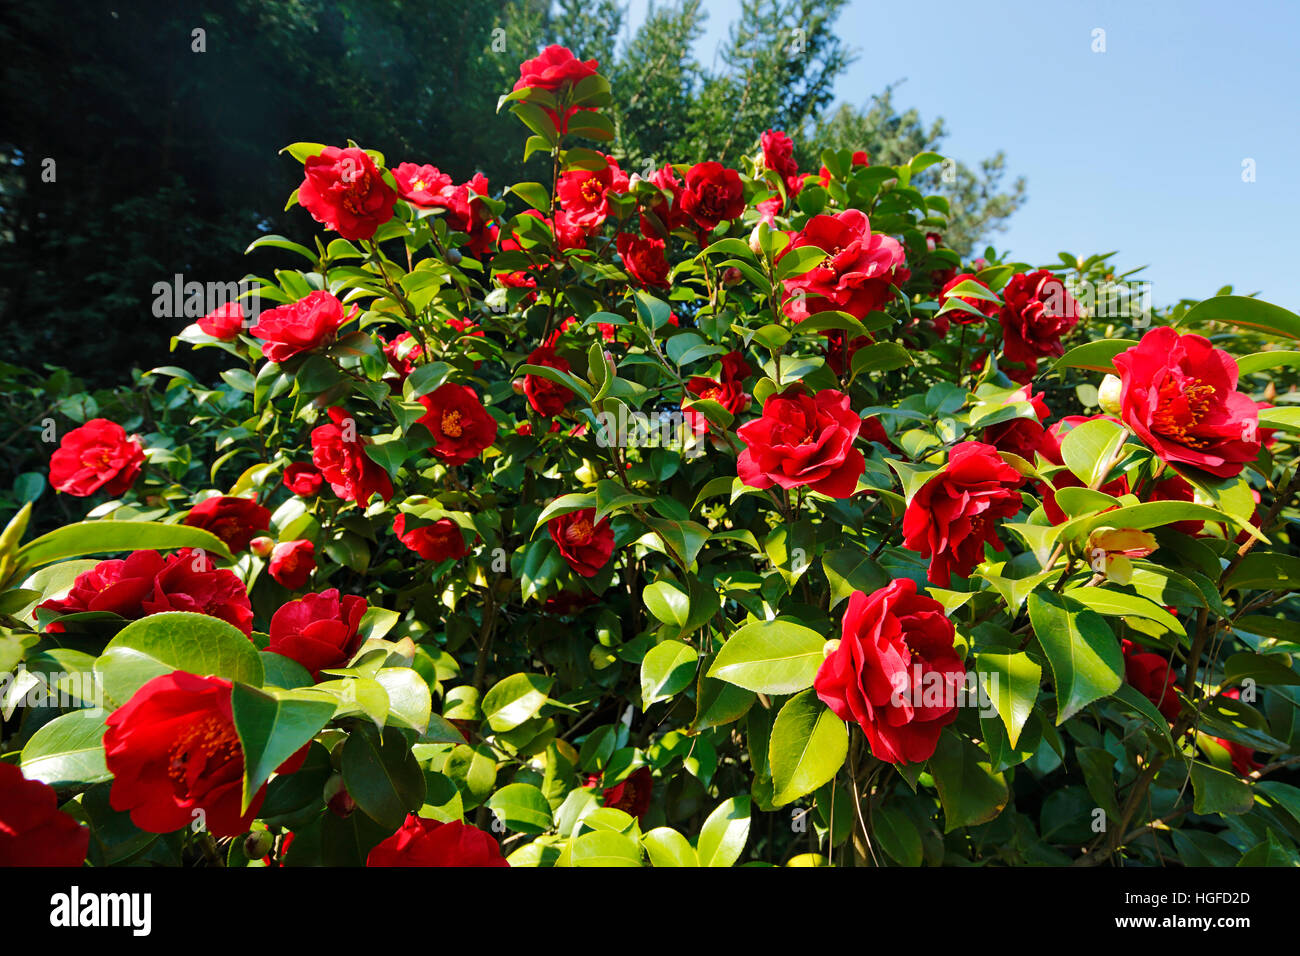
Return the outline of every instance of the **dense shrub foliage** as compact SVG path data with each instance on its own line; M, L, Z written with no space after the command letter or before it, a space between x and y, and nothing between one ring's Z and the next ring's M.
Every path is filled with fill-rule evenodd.
M1160 311L1102 255L1037 267L989 251L969 263L943 244L949 203L911 185L943 157L924 152L902 165L875 165L865 153L827 151L803 170L786 135L769 130L737 170L712 161L629 171L594 146L614 139L599 65L552 46L527 63L501 105L527 128L524 156L549 155L553 178L496 189L480 174L460 184L421 157L398 163L356 145L292 144L304 176L291 198L322 226L313 248L271 235L250 246L282 252L284 268L245 280L235 302L176 288L177 344L230 355L217 386L170 366L139 376L132 391L98 399L10 369L9 407L49 442L48 486L92 507L82 520L29 534L51 512L41 474L23 473L11 494L22 506L1 538L0 861L7 864L394 865L867 865L1300 862L1300 790L1287 782L1297 749L1300 556L1295 553L1294 372L1300 316L1232 294Z

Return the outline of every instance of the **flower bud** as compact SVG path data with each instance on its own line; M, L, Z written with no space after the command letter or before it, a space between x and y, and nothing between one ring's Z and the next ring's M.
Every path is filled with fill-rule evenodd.
M523 394L525 385L523 377L512 380L511 385L513 391L517 394Z
M766 224L761 222L752 230L748 242L750 250L757 256L763 256L762 235L762 230Z
M841 643L839 639L830 639L825 644L823 648L823 658L828 658L838 649Z
M724 285L735 285L742 281L742 274L738 268L734 267L730 267L723 272L722 281Z
M250 542L250 550L256 555L264 558L271 554L275 543L272 538L263 535L252 538Z
M1118 376L1107 374L1098 388L1098 402L1103 411L1112 415L1119 415L1121 411L1120 399L1122 384Z
M356 805L345 787L341 774L333 774L327 781L324 788L324 795L325 801L330 810L338 817L345 818L355 810Z
M245 857L250 860L258 860L269 854L274 844L274 836L267 830L251 831L245 838L243 848Z

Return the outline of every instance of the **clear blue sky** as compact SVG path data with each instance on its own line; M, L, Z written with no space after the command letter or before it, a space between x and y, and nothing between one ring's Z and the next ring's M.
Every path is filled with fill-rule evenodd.
M917 108L926 123L941 115L950 131L942 151L971 164L1001 149L1007 154L1009 176L1026 176L1029 198L992 242L1019 258L1040 264L1055 261L1058 250L1082 254L1120 250L1115 261L1126 269L1146 264L1155 305L1211 296L1223 284L1300 312L1300 0L1057 2L1053 0L978 3L930 0L923 4L850 0L837 25L858 58L836 85L839 99L861 105L888 84L903 80L893 98L898 109ZM738 0L704 0L710 18L696 55L707 66L739 10ZM647 0L630 0L628 20L633 27L644 19ZM1255 160L1255 182L1242 182L1243 159ZM1095 28L1105 29L1105 53L1092 52Z

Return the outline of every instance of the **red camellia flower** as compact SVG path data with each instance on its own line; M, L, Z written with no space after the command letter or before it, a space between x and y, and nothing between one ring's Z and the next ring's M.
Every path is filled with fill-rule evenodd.
M601 225L609 215L608 195L627 192L630 180L612 157L605 156L606 165L599 170L573 169L560 176L557 185L557 197L571 222L585 230L591 230Z
M778 261L793 249L812 246L825 250L826 256L817 266L801 275L783 280L786 314L797 322L821 311L833 310L844 311L860 319L883 306L890 299L890 285L901 285L910 275L902 246L893 237L872 234L868 217L856 209L850 209L835 215L819 215L812 217L781 254Z
M740 382L753 375L755 371L741 352L734 350L722 356L720 377L723 382Z
M233 571L217 568L206 554L198 549L180 549L166 559L155 577L151 594L143 599L141 607L146 615L170 611L186 611L216 617L231 624L247 635L251 635L253 614L244 584Z
M957 295L956 300L978 311L973 313L962 309L953 309L942 317L960 325L975 324L997 315L1001 307L998 302L967 295ZM970 273L959 273L944 283L939 295L939 306L944 306L950 298L949 292L962 282L970 282L980 287L986 292L990 292L987 286Z
M775 484L786 489L807 486L812 490L834 498L846 498L852 495L865 468L864 455L853 446L863 421L852 409L849 396L834 389L824 389L812 396L798 384L768 399L761 417L740 427L736 432L746 446L737 460L737 475L750 487L765 489Z
M649 238L666 238L667 233L684 226L690 222L690 218L682 209L683 184L678 178L672 164L666 164L649 177L649 181L661 191L661 196L649 203L646 208L659 222L664 229L657 228L643 212L640 218L640 222L642 234Z
M702 232L711 232L721 221L736 219L744 212L743 184L737 172L715 161L696 163L687 173L681 199L682 212L694 221Z
M426 164L422 165L404 162L391 170L398 187L398 194L412 204L424 208L446 207L447 203L445 194L453 189L453 179L436 167Z
M701 376L693 376L686 382L686 393L698 399L715 401L735 416L744 411L750 405L750 398L745 392L740 380L733 378L725 378L721 381ZM683 396L684 415L696 432L705 432L709 430L709 423L703 415L686 407L687 397Z
M416 422L425 426L433 436L432 452L446 465L460 465L476 457L496 440L497 422L484 408L477 394L471 387L452 383L445 383L431 393L418 398L427 411Z
M1060 339L1076 325L1079 317L1076 303L1066 290L1063 281L1045 269L1026 274L1020 273L1013 276L1003 291L1004 304L999 313L1003 334L1003 354L1008 361L1016 363L1035 363L1039 357L1063 355L1065 351Z
M38 609L50 610L62 615L92 611L114 613L128 619L135 619L144 615L142 600L152 592L155 579L165 563L157 551L135 551L126 558L102 561L77 576L65 597L47 600L37 605ZM47 633L61 633L65 628L56 621L47 626Z
M657 238L641 238L628 233L619 233L616 240L617 250L622 259L624 269L642 286L668 287L669 266L664 256L665 248L665 241Z
M317 290L295 302L262 312L258 322L249 330L253 335L263 340L263 353L268 360L279 364L301 353L319 348L332 342L340 327L358 316L358 306L345 313L342 302L328 292Z
M1198 334L1180 334L1168 326L1147 331L1139 344L1116 356L1114 362L1121 381L1120 405L1122 419L1163 461L1191 465L1218 477L1234 477L1261 452L1261 441L1258 432L1258 407L1252 399L1236 390L1239 369L1234 358Z
M346 239L359 240L371 238L380 225L392 218L397 194L384 180L374 162L364 150L352 147L342 149L327 146L319 155L306 158L304 166L305 177L298 190L298 201L316 220Z
M251 499L240 497L213 496L202 501L193 507L183 520L185 525L208 530L223 541L233 553L246 549L254 535L269 528L271 512Z
M1122 639L1121 646L1125 663L1125 680L1155 705L1162 715L1172 723L1178 718L1180 706L1173 672L1167 660L1161 655L1146 651L1127 639Z
M366 863L367 867L509 867L508 862L502 857L499 846L491 836L459 821L442 822L409 814L402 827L370 851Z
M140 440L134 436L128 437L121 426L107 419L96 418L66 433L50 459L50 484L58 491L78 497L87 497L100 490L112 496L120 496L130 488L141 472L145 456Z
M245 314L240 303L236 301L223 304L199 319L197 323L203 333L223 341L233 341L243 328Z
M320 670L345 666L363 642L357 630L368 605L363 598L351 595L341 596L339 590L332 588L322 592L306 594L300 599L284 604L272 615L267 650L295 660L318 679Z
M402 331L390 341L382 343L383 351L393 372L392 378L401 383L415 370L416 361L422 357L422 349L411 333Z
M547 527L563 558L575 572L584 577L594 577L609 560L614 548L614 534L608 518L603 518L598 524L594 522L595 508L588 508L555 517L549 521Z
M400 512L394 517L393 530L406 547L420 555L423 559L436 562L463 557L469 553L459 526L455 521L445 518L429 524L406 530L406 514Z
M240 812L245 759L232 717L230 682L222 678L198 676L178 671L154 678L142 686L127 703L109 715L103 741L107 768L114 776L109 798L114 810L128 812L134 825L150 833L168 833L199 822L215 837L233 837L247 832L265 797L265 784L255 795L246 813ZM279 773L295 772L306 755L305 747L280 765Z
M317 494L324 480L319 470L312 463L291 463L286 467L283 477L283 484L296 495L303 497L310 497Z
M579 61L567 47L552 45L545 48L536 58L525 61L520 65L520 77L513 86L514 91L525 88L543 89L554 92L566 84L572 84L596 73L599 62L595 60Z
M1032 464L1035 454L1044 438L1045 430L1041 423L1051 414L1041 393L1034 393L1031 386L1026 385L1007 398L1007 403L1026 402L1032 405L1038 420L1017 418L995 424L984 429L983 440L1000 451L1015 454Z
M58 808L58 799L54 788L40 781L26 779L17 765L0 762L0 867L21 867L52 866L79 867L85 859L89 844L90 831Z
M365 454L363 441L356 435L356 422L341 408L331 407L328 413L332 423L315 428L311 434L313 462L336 495L344 500L354 501L364 508L374 494L379 494L386 502L393 496L393 488L387 472Z
M650 768L642 766L638 768L622 781L603 791L603 806L622 810L639 820L643 818L649 809L652 794L653 780Z
M1082 423L1096 419L1103 419L1118 423L1114 418L1105 415L1091 416L1068 416L1051 425L1041 438L1037 451L1052 465L1064 466L1064 461L1061 452L1061 441L1067 432ZM1067 468L1063 467L1050 477L1051 486L1040 486L1045 512L1053 525L1064 523L1067 516L1055 501L1055 492L1066 487L1084 487L1084 483ZM1097 489L1104 493L1117 497L1129 491L1127 478L1122 474Z
M529 403L538 414L548 418L560 413L574 396L573 392L566 387L541 376L529 374L524 377L524 393ZM571 369L567 360L557 355L555 349L548 345L543 345L534 350L527 359L527 364L554 368L566 372Z
M1003 460L992 446L977 442L963 442L953 448L946 466L922 485L906 508L903 524L904 546L930 559L928 579L940 587L949 588L953 572L966 577L983 558L985 545L990 543L998 551L1005 549L995 533L994 520L1015 515L1021 509L1022 499L1018 488L1025 479Z
M272 550L268 569L272 578L281 585L293 591L303 587L316 567L314 555L315 549L313 542L299 539L276 544Z
M955 629L941 603L918 593L912 579L898 579L870 594L858 591L851 595L843 619L840 643L824 660L813 683L817 695L841 720L857 722L863 729L875 757L893 763L920 763L934 754L941 729L957 717L958 692L965 680L965 665L954 647Z
M1219 738L1211 738L1218 744L1228 751L1233 769L1243 777L1250 777L1254 772L1263 768L1264 764L1254 758L1255 750L1249 746ZM1220 696L1233 700L1240 700L1240 688L1233 687L1221 692Z
M760 141L766 168L777 172L783 179L798 174L798 165L793 156L793 142L786 133L769 129L762 134Z

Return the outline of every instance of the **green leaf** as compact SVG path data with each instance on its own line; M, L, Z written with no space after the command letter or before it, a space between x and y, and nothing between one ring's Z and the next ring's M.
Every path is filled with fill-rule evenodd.
M1052 668L1057 696L1057 726L1091 702L1114 693L1121 684L1124 665L1118 641L1102 617L1072 598L1050 593L1033 593L1028 597L1028 608L1032 626Z
M901 865L911 867L918 867L922 864L924 857L922 840L914 822L900 809L886 806L874 811L872 815L872 825L873 833L884 852Z
M776 266L775 277L777 281L802 275L815 267L827 257L827 252L815 246L803 246L796 248L791 248L784 254Z
M1004 724L1010 744L1014 747L1037 699L1041 678L1041 667L1025 653L1001 654L984 652L975 654L976 667L988 695Z
M640 844L630 835L610 830L597 830L585 833L573 840L569 851L571 865L577 867L641 867Z
M1112 590L1104 587L1084 586L1066 589L1065 594L1104 616L1137 617L1157 622L1176 634L1185 637L1186 631L1178 619L1163 608L1146 598Z
M1270 590L1293 591L1300 590L1300 558L1289 555L1254 551L1247 554L1225 579L1223 585L1225 590Z
M1066 368L1080 368L1107 374L1116 374L1113 362L1115 356L1139 344L1137 341L1124 339L1104 339L1086 343L1070 349L1054 363L1053 369L1058 370Z
M210 532L195 527L139 521L87 521L64 526L30 541L16 552L18 565L23 568L31 568L65 559L84 555L123 552L146 549L167 550L182 548L196 548L227 561L232 561L233 557L224 543Z
M857 591L861 591L869 594L887 585L890 579L888 574L862 550L853 546L825 552L822 557L822 566L831 587L830 610Z
M1270 350L1239 357L1237 361L1239 374L1243 376L1284 366L1295 368L1300 368L1300 351L1288 350Z
M238 628L216 617L188 612L165 612L151 615L129 624L111 640L95 663L95 671L102 681L106 695L118 705L126 703L137 690L151 679L177 670L201 676L215 676L257 687L263 684L263 665L256 646Z
M895 342L882 342L866 346L854 353L850 366L850 380L855 379L859 374L881 372L914 365L914 361L906 350Z
M997 817L1009 799L1009 791L1003 774L992 772L989 755L973 743L946 729L940 736L935 752L929 761L929 768L938 789L944 813L944 832L948 833L957 828L985 823Z
M374 676L374 680L384 688L389 700L388 717L422 734L428 729L431 716L432 698L428 684L413 668L401 666L381 668Z
M669 580L661 580L652 583L643 589L642 596L647 607L656 618L664 624L673 625L684 629L689 618L690 604L690 596Z
M105 721L106 711L97 708L76 710L57 717L40 727L32 736L22 750L21 767L24 777L58 787L88 784L113 778L106 766L102 739L106 730Z
M551 807L541 790L531 784L512 783L497 791L486 801L486 805L509 830L523 833L538 834L546 832L552 825Z
M623 510L634 505L651 503L654 499L628 491L618 482L604 478L597 483L595 492L596 502L596 511L594 518L596 523L617 511Z
M1123 445L1128 433L1122 426L1105 419L1094 419L1080 424L1069 431L1061 441L1061 453L1064 463L1084 485L1095 488L1102 484L1118 450Z
M443 362L433 362L419 366L408 376L403 385L403 400L410 402L430 393L445 384L454 371L453 367Z
M571 374L549 366L540 366L525 364L519 367L514 374L518 376L532 375L547 379L565 387L582 398L585 403L590 405L595 395L589 386Z
M773 805L779 806L789 803L815 790L833 778L844 763L848 753L848 733L843 721L821 702L813 690L808 689L789 699L779 712L773 726L769 747L769 762L774 788Z
M550 213L551 197L550 192L540 183L533 182L517 183L507 189L518 196L534 209L546 213Z
M424 774L401 733L394 728L386 728L381 737L367 725L360 725L343 744L340 765L344 782L349 794L364 813L377 823L394 831L401 826L408 812L418 810L423 803L426 791Z
M645 849L652 865L656 867L685 867L694 868L700 865L696 850L684 836L670 827L658 827L644 834L640 840Z
M698 654L692 646L676 640L666 640L652 648L642 660L640 680L643 710L647 709L655 702L670 698L688 687L694 679Z
M1192 761L1190 773L1194 794L1193 809L1196 814L1240 814L1248 812L1254 804L1254 794L1250 785L1235 775L1198 761Z
M811 629L788 619L779 618L769 621L752 622L738 629L726 643L715 659L708 676L760 693L777 694L797 693L811 686L824 657L825 638Z
M267 693L237 682L233 685L231 703L235 727L243 749L245 766L241 812L247 810L257 792L281 764L315 736L332 718L335 708L334 702L310 691Z
M535 674L517 673L506 678L494 685L483 698L482 709L489 726L496 732L506 732L514 729L536 715L547 700L547 695L554 682L554 678Z
M710 814L702 827L697 846L700 865L707 867L730 867L738 860L746 844L750 827L751 801L749 796L743 795L727 799Z
M1207 323L1217 322L1290 339L1300 339L1300 316L1283 308L1258 299L1224 294L1202 301L1187 311L1177 323L1178 326L1203 329Z

